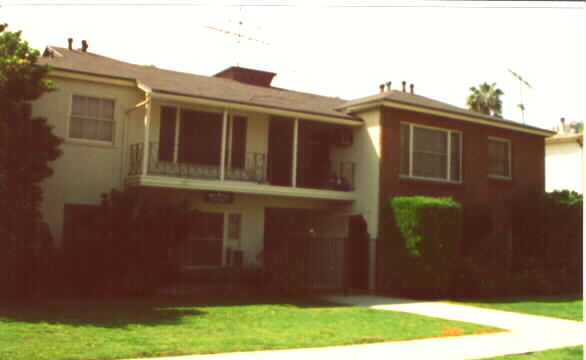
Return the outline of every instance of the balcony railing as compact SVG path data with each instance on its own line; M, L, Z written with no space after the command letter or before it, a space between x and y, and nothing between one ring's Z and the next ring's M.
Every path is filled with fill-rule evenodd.
M151 142L149 145L146 174L150 175L212 180L220 180L220 165L214 165L200 164L178 160L176 161L160 160L159 151L159 143ZM224 174L224 180L231 181L241 181L267 184L271 185L270 178L267 178L267 153L249 152L245 154L244 167L226 167ZM330 164L330 169L328 177L320 181L320 185L307 186L310 188L325 189L343 191L354 191L354 178L355 170L353 162L338 161ZM143 175L143 165L144 143L130 144L129 175Z
M197 164L192 162L160 160L159 151L159 143L153 142L149 144L149 155L147 161L147 175L154 175L193 178L197 179L220 180L220 165ZM244 181L262 183L266 182L266 153L250 152L245 154L244 167L233 167L225 169L224 180ZM129 175L138 175L142 173L144 147L144 143L139 143L130 145L130 154Z

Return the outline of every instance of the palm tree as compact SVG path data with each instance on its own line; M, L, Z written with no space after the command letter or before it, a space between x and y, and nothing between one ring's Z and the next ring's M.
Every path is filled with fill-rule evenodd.
M502 117L501 113L502 109L502 103L500 96L504 94L503 91L496 87L496 83L489 84L485 82L481 84L478 88L474 87L470 87L470 94L467 99L467 104L470 110L473 111L497 117Z

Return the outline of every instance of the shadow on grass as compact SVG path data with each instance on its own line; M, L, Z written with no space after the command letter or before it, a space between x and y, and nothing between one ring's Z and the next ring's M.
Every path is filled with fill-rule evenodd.
M202 316L207 314L206 308L215 307L258 305L271 305L294 306L300 308L314 308L341 307L346 305L330 303L316 298L300 297L250 296L156 296L148 298L95 300L75 300L71 299L53 300L45 303L11 304L0 304L0 322L15 322L61 324L75 326L91 326L107 328L122 328L132 325L154 326L159 325L171 325L180 323L185 316Z

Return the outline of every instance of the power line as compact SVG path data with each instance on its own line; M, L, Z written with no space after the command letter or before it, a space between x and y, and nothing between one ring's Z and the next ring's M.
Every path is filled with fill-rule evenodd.
M442 8L446 9L453 8L480 9L553 9L584 10L584 6L520 6L514 5L510 6L496 5L497 6L475 5L433 4L419 4L415 5L401 4L367 4L355 5L349 4L345 5L339 4L314 4L310 5L304 4L226 4L200 3L181 3L176 3L10 3L0 4L0 7L44 7L48 6L73 7L84 7L113 6L128 7L132 6L149 7L177 7L182 6L205 7L255 7L259 8L298 7L348 8Z

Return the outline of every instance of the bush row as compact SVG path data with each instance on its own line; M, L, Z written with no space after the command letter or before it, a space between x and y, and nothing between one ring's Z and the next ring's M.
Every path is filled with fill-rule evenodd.
M382 226L384 236L377 245L378 289L391 294L416 297L535 295L575 294L582 291L582 196L565 191L546 194L542 193L524 193L515 195L512 202L512 248L506 243L505 234L495 232L491 211L486 207L464 207L450 199L422 197L396 197L392 198ZM504 261L510 255L511 262Z

